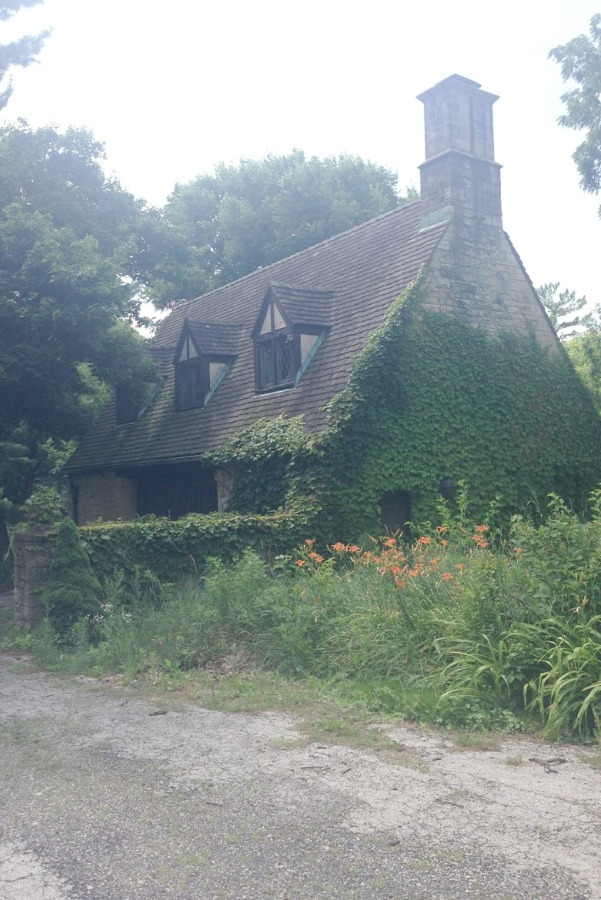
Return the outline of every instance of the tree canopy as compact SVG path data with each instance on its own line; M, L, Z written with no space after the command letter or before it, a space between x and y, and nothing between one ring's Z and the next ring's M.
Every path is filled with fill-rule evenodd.
M102 172L102 147L87 132L71 129L64 135L49 127L33 131L23 124L0 128L0 471L6 496L13 502L22 502L28 494L42 455L40 448L49 439L60 442L79 436L89 423L103 382L112 384L125 377L142 382L151 378L153 367L142 352L138 335L124 321L137 313L138 306L135 258L138 252L137 231L142 211L140 203Z
M321 241L395 207L401 200L396 191L396 176L384 168L352 156L321 159L315 157L307 158L301 150L295 150L288 155L267 157L259 161L243 160L236 166L218 165L213 175L201 175L190 183L176 186L160 216L147 222L145 263L158 305L168 306L178 299L196 296Z
M559 120L560 124L571 129L586 131L585 139L576 149L574 157L581 179L581 185L586 192L597 193L601 190L601 13L597 13L590 21L589 36L582 34L565 44L551 50L549 56L560 64L563 79L567 82L575 82L577 86L563 94L561 98L566 110Z
M20 66L27 66L35 60L42 47L43 43L49 32L44 32L37 35L28 35L8 44L0 45L0 109L5 107L12 93L12 85L10 81L10 72L12 68ZM21 9L38 5L43 0L0 0L0 22L8 20Z

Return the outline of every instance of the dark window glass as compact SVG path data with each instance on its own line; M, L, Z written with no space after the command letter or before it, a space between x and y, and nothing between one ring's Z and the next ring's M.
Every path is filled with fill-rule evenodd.
M259 364L259 383L261 387L269 386L275 384L275 377L273 353L273 340L267 340L260 343L258 348Z
M276 388L290 385L294 379L295 340L292 334L280 334L260 338L257 345L258 385L260 389Z
M176 406L179 411L198 407L203 405L205 393L206 393L204 382L202 367L199 359L195 359L184 362L178 363L176 367Z
M285 384L291 380L292 370L292 336L284 335L276 339L277 363L277 378L278 384Z

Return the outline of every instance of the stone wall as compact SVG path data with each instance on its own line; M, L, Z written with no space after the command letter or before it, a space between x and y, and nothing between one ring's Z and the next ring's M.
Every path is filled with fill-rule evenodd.
M423 307L458 316L473 325L494 333L508 330L520 333L532 331L542 346L557 347L557 339L539 299L510 241L502 231L488 233L488 238L466 244L457 235L462 223L452 220L436 251L428 271Z
M51 557L55 541L55 534L45 529L37 529L24 532L15 532L13 536L15 616L16 625L21 629L27 629L36 626L43 619L45 611L41 596L48 581Z
M78 525L83 525L101 519L108 521L122 520L127 521L137 517L137 483L135 479L118 477L111 471L107 470L94 473L71 476L70 482L71 490L71 507L70 512Z

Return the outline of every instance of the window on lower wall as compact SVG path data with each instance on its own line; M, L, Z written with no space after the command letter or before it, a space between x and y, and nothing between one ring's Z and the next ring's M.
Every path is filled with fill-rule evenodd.
M381 523L383 527L388 533L393 534L399 532L406 533L407 525L411 518L411 507L410 496L408 492L400 490L384 493L379 501L381 516Z

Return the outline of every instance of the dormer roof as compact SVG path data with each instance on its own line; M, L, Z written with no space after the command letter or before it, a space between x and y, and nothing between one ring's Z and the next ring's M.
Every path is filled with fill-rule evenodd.
M328 327L332 325L334 312L335 292L324 288L286 284L278 282L271 282L267 295L276 300L290 325L307 325Z
M241 340L245 331L244 326L233 323L221 323L207 322L187 317L184 322L199 352L206 355L236 356L239 351Z

